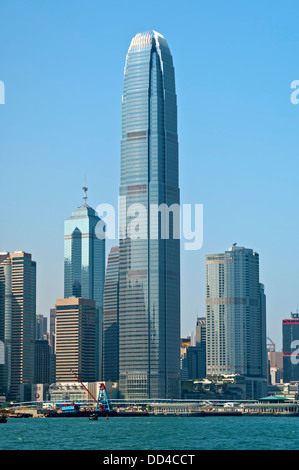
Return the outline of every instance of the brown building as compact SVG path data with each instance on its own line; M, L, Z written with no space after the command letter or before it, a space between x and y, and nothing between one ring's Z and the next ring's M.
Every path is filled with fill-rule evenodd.
M71 382L76 380L71 371L72 369L82 381L89 382L95 381L96 375L96 310L95 301L73 297L65 299L58 299L55 306L56 312L56 324L55 328L56 332L55 344L56 362L56 381L63 382Z

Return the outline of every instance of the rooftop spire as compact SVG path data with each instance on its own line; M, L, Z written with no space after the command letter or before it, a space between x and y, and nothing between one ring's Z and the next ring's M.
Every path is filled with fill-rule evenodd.
M84 187L82 189L84 193L83 194L84 206L87 207L86 201L87 197L86 193L88 189L86 186L86 176L85 174L84 181Z

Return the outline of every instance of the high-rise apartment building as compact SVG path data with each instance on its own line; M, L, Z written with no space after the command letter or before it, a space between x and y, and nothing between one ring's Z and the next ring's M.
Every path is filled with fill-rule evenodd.
M96 301L74 297L66 299L58 299L55 306L56 312L56 345L55 349L56 357L56 380L60 382L71 382L75 380L71 370L83 381L91 382L96 381L96 350L95 346L96 340Z
M97 368L97 380L102 379L102 350L103 318L103 298L105 271L105 238L103 238L103 223L97 214L95 210L88 206L86 202L87 197L86 194L87 189L84 185L84 204L75 210L70 218L65 221L64 230L64 297L67 298L73 297L95 300L97 312L96 354Z
M5 359L5 364L1 366L1 370L0 385L2 393L6 395L8 399L14 399L18 398L20 384L29 385L34 383L35 347L36 325L36 264L32 259L30 254L20 251L10 254L7 252L0 253L0 339L4 345Z
M174 70L172 57L166 41L161 34L152 31L138 34L132 39L126 58L122 107L121 167L120 190L120 227L119 320L119 383L121 395L128 398L133 397L140 398L171 397L174 393L179 396L180 388L177 384L180 365L180 243L173 226L151 216L151 207L159 208L163 203L168 208L179 203L177 116L177 109ZM137 211L140 224L134 227ZM175 219L175 214L171 211L170 220ZM167 237L167 225L170 231Z
M266 391L267 363L266 338L266 309L264 287L259 281L259 255L251 250L233 245L227 252L219 254L210 254L206 256L206 301L207 341L207 375L218 375L235 374L245 376L247 383L247 393L249 399L264 395Z
M119 247L117 246L111 248L108 258L105 279L103 321L103 377L104 381L111 381L115 382L119 380Z

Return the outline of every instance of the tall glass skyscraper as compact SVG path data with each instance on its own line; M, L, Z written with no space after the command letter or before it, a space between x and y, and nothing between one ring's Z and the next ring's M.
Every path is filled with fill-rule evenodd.
M64 298L74 297L95 300L97 312L97 339L96 344L97 350L96 354L98 375L97 373L96 380L102 380L102 349L103 315L103 299L105 272L105 238L96 235L103 233L102 226L103 222L98 216L95 210L88 206L86 202L86 194L87 188L84 186L84 204L78 208L73 212L71 217L66 220L64 226Z
M246 381L248 398L255 398L266 395L267 362L266 351L266 303L263 284L259 283L259 255L252 250L233 245L227 252L218 254L210 254L206 256L206 321L207 325L206 336L207 357L206 361L207 369L207 375L217 375L236 374L244 376Z
M111 248L108 258L105 278L104 299L103 322L103 380L108 381L117 382L119 379L119 246L115 246Z
M150 206L165 204L169 207L173 204L179 204L177 114L175 83L173 61L167 42L159 33L152 31L138 34L133 38L126 58L122 107L121 170L120 193L121 198L120 219L127 229L134 220L137 206L140 210L139 216L146 233L139 240L122 231L120 239L119 310L119 384L121 395L127 397L148 398L177 396L180 392L179 376L180 360L180 240L173 237L173 227L169 223L170 235L168 240L161 236L162 227L160 218L157 224L150 217ZM151 236L154 229L158 229L158 237Z

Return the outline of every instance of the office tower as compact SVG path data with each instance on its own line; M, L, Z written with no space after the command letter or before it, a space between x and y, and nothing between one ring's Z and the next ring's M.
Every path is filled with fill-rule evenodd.
M206 317L198 317L196 325L195 345L188 348L186 352L186 357L188 372L188 379L193 379L202 378L206 377Z
M104 297L103 322L103 381L113 381L115 382L119 380L119 247L117 246L111 248L108 258L105 278Z
M73 297L68 299L58 299L55 306L56 312L56 346L55 350L56 356L56 380L60 382L71 382L75 380L74 376L71 371L72 369L81 381L96 381L96 350L95 346L96 338L96 304L94 300Z
M259 255L250 249L238 247L234 244L227 252L219 254L210 254L206 256L206 301L207 341L207 375L216 375L235 374L242 375L246 378L248 399L263 396L266 392L267 362L266 353L266 314L265 297L263 285L259 281Z
M181 369L180 373L182 381L193 379L204 378L206 375L206 321L205 317L198 317L196 324L196 330L195 337L193 333L188 337L181 339Z
M50 309L50 329L49 338L49 342L51 349L51 353L54 354L55 348L55 327L56 309L54 308L52 309Z
M197 379L206 377L206 353L205 349L201 346L192 346L187 349L186 356L188 375L188 379Z
M42 315L37 315L36 318L36 338L37 340L41 340L44 339L45 336L47 336L47 317L45 317Z
M282 332L283 354L283 379L284 383L288 383L292 381L299 381L299 314L295 313L291 313L291 318L282 320Z
M44 339L40 340L37 339L35 343L35 384L51 384L55 379L55 375L53 378L51 375L51 349L48 340Z
M206 343L206 318L204 317L199 317L197 318L196 329L195 340L196 346L205 345Z
M119 376L120 392L123 397L149 398L179 396L178 376L180 364L180 241L176 234L175 224L177 219L176 211L170 211L170 223L152 216L150 209L159 207L163 204L168 208L179 203L177 117L177 110L173 62L166 40L157 32L138 33L132 40L127 54L124 75L124 87L122 105L121 167L120 190L120 247L119 308ZM140 223L136 224L136 216Z
M95 300L97 312L97 340L96 344L97 380L102 378L102 359L103 297L105 270L105 238L101 237L103 223L94 210L87 205L86 186L84 186L84 204L75 210L70 218L65 221L64 236L64 298L74 297Z
M284 380L283 379L283 352L281 351L275 351L275 348L271 350L268 349L267 374L267 384L269 385L279 383Z
M261 376L266 378L266 385L267 383L267 363L268 359L267 346L267 337L266 314L266 301L265 288L263 283L259 283L259 294L260 319L260 323L255 333L256 335L255 345L260 348L258 351L257 357L255 359L256 361L259 360L261 361ZM268 389L264 388L265 392Z
M36 324L36 264L31 258L31 254L20 251L11 254L4 252L0 254L0 340L4 343L5 357L5 364L2 368L0 381L2 392L6 394L9 400L16 399L19 395L19 390L20 384L29 385L34 383L35 344Z
M191 347L191 336L190 336L186 338L181 338L180 345L180 375L181 381L185 381L189 379L188 365L187 354L188 349Z

